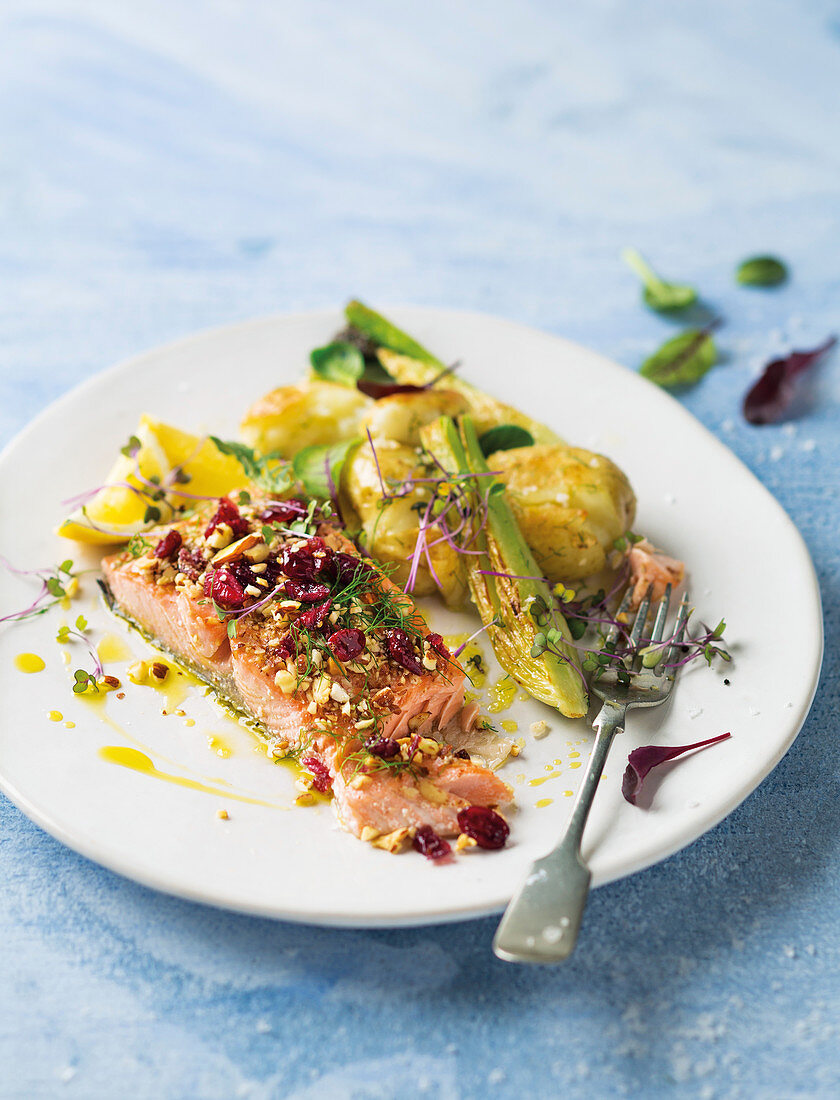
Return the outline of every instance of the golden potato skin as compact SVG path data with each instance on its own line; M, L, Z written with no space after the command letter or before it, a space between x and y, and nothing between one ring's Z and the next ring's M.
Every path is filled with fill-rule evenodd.
M312 445L322 445L351 439L359 434L359 422L362 415L374 402L354 388L318 380L308 380L297 385L280 387L260 398L249 410L241 424L242 439L250 446L263 453L274 452L290 457L303 448Z
M588 450L556 444L548 444L497 452L488 457L488 464L507 488L507 496L521 530L545 576L553 583L578 581L604 570L615 541L631 527L635 516L635 495L625 475L611 460Z
M362 418L362 435L367 427L374 439L388 439L415 447L419 445L421 429L442 415L455 417L467 411L469 404L464 396L452 390L440 388L435 388L413 393L395 394L378 399Z
M383 503L379 472L387 488L391 490L394 480L402 481L413 476L425 476L414 447L387 439L376 439L375 450L379 471L369 441L364 440L348 459L342 471L342 508L346 519L345 499L359 519L362 530L361 541L367 553L377 561L395 564L395 570L388 575L401 587L406 583L411 567L409 556L414 552L419 530L419 515L412 505L429 502L430 489L420 484L405 495ZM435 570L441 581L443 597L450 606L461 606L466 598L467 586L462 556L444 542L429 548ZM439 590L424 561L417 572L413 595L429 595ZM436 539L437 531L429 531L430 542Z
M511 424L521 426L530 432L536 443L560 443L560 439L553 430L516 409L499 401L452 373L439 384L461 395L467 403L467 407L461 411L469 412L473 419L479 436L493 427L505 424ZM380 348L377 355L384 368L401 384L425 385L440 373L438 369L427 363L423 363L385 348Z

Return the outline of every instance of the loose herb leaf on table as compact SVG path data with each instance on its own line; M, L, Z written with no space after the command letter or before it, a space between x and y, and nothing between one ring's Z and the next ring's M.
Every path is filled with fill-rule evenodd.
M768 287L776 286L784 282L788 276L788 270L784 263L775 257L769 256L756 256L742 261L736 269L735 278L738 283L745 286Z
M643 281L643 299L646 305L659 312L669 312L684 308L696 302L698 296L695 288L687 284L671 283L661 278L651 267L638 251L629 248L622 251L622 258Z
M703 377L717 360L717 350L709 328L703 329L690 329L670 339L641 364L640 374L664 388L675 388L693 385Z
M780 418L792 400L797 376L812 366L835 346L838 337L832 335L823 344L809 351L793 351L786 356L772 360L766 366L762 374L753 384L745 396L743 404L743 413L747 421L755 425L772 423Z

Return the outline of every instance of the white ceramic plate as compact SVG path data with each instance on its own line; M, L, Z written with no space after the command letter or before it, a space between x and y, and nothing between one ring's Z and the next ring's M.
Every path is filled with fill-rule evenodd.
M518 701L501 718L517 721L527 747L503 772L518 795L511 842L501 853L470 853L448 866L434 866L412 853L397 858L363 844L338 830L329 807L294 808L293 776L254 749L253 739L197 691L181 705L186 716L160 714L164 699L151 690L130 685L123 701L109 695L104 712L74 697L55 633L60 622L84 611L96 636L120 631L97 600L93 573L69 616L56 609L38 619L0 629L0 673L3 701L0 735L0 785L29 817L72 848L113 870L164 891L232 909L322 924L380 926L451 920L500 910L509 899L530 861L550 848L569 811L592 738L586 724L564 720L538 703ZM668 709L633 713L627 733L616 741L585 835L596 885L644 868L685 846L727 815L774 767L797 734L812 701L822 656L822 625L818 587L806 547L785 513L741 463L669 396L632 373L585 348L509 322L470 313L405 307L387 312L446 361L461 359L463 376L552 424L565 438L611 455L627 472L639 497L637 528L689 565L692 596L709 623L725 616L736 663L723 673L701 667L683 674ZM238 416L262 392L300 377L311 348L327 341L342 320L336 311L266 318L202 334L148 353L97 376L48 409L8 447L0 460L3 553L18 566L46 566L84 553L50 533L64 512L59 501L99 483L143 411L191 430L235 437ZM631 807L619 793L629 749L654 740L677 745L728 731L732 739L661 770L649 809ZM217 789L216 795L107 763L98 754L103 745L139 745L161 772ZM0 605L6 612L29 603L31 584L6 574L0 578ZM14 657L25 650L43 655L47 669L33 676L16 670ZM546 718L552 733L538 742L528 730L535 718ZM459 626L440 609L432 619L444 634ZM208 742L215 734L234 751L223 760ZM138 655L149 653L141 639L123 635ZM57 709L73 728L47 718ZM240 802L233 795L252 797L272 806ZM786 590L783 607L774 597L781 582ZM107 669L123 676L126 661ZM85 662L79 649L70 668Z

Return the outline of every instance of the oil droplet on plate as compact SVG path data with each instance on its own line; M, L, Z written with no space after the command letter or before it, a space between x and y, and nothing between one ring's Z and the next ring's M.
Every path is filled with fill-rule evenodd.
M565 797L570 797L573 795L573 791L569 790L565 790L563 793Z
M501 722L501 725L504 731L509 733L513 733L518 731L518 722L513 720L507 719Z
M75 722L71 721L68 721L64 722L64 728L68 729L72 729L76 726Z
M14 663L16 668L20 671L26 673L36 673L42 671L45 667L45 661L39 655L32 653L20 653L15 658Z
M572 769L578 768L582 765L580 761L573 761L569 764L569 768Z
M535 808L543 808L548 806L553 803L553 798L544 798L539 800L535 804Z
M50 721L55 722L59 722L63 720L63 715L60 711L52 710L48 712L48 717Z
M208 735L207 739L207 743L210 749L218 756L224 759L229 758L232 754L232 750L228 743L217 735Z
M515 699L517 691L517 683L509 676L504 676L490 688L491 701L487 709L492 713L499 713L509 708Z
M279 808L274 804L235 793L220 787L214 787L192 780L158 770L149 756L136 749L123 746L104 746L99 751L99 756L107 762L180 786L206 793L255 805Z
M106 633L97 646L97 652L101 661L105 663L117 661L127 661L133 656L130 650L122 638L112 633Z

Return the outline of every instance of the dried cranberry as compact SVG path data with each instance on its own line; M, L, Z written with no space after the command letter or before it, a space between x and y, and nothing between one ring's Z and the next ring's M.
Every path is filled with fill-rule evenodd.
M185 546L181 546L178 554L177 563L177 569L191 580L196 581L205 568L206 563L204 558L198 549L190 549Z
M209 537L216 528L223 524L227 525L231 530L234 537L240 537L248 533L249 529L248 522L241 515L236 505L228 497L221 497L219 501L219 505L203 534L205 538Z
M372 571L371 566L356 556L342 552L334 552L328 565L327 570L331 578L344 584L351 583L360 572L367 574Z
M299 627L303 627L310 630L323 627L328 617L332 604L332 600L328 599L325 602L309 609L301 614L296 621L295 625Z
M504 846L509 835L510 829L503 817L488 807L476 806L471 806L459 811L457 816L458 824L461 832L474 839L480 847L487 849L499 849Z
M284 660L289 660L297 655L297 643L295 637L292 632L288 632L281 637L277 647L277 651Z
M330 596L329 586L322 584L302 584L292 580L287 580L285 586L285 591L288 598L301 602L312 603L325 600Z
M171 529L157 544L154 551L154 557L162 559L169 559L180 549L182 542L182 536L177 530Z
M436 833L430 825L423 825L417 829L413 842L413 847L427 858L434 861L443 860L451 854L451 845Z
M327 643L337 660L344 662L352 660L365 650L365 636L362 630L355 628L343 628L331 634L327 639Z
M220 606L226 608L238 608L243 606L245 602L245 593L241 584L231 573L224 569L220 569L208 573L204 582L204 594L212 599Z
M455 758L467 760L467 761L471 760L470 754L467 750L462 748L457 750L453 752L453 757Z
M365 744L365 747L370 754L388 760L398 755L400 751L400 747L397 741L391 738L381 737L377 737L368 740Z
M322 539L318 537L312 537L302 546L293 550L287 547L283 548L280 560L280 567L285 575L295 580L305 582L312 581L331 555ZM318 558L314 557L316 552L325 556Z
M394 662L410 672L421 675L426 671L416 655L413 642L407 633L401 629L396 628L386 631L385 638L386 647L390 657Z
M288 523L307 514L307 507L301 500L293 498L288 500L270 502L258 515L259 519L266 523Z
M451 660L451 654L441 635L436 633L432 633L427 636L426 640L433 651L446 660Z
M301 764L313 775L312 787L320 793L328 793L332 788L332 778L329 769L320 761L313 757L302 758Z

